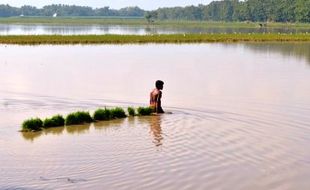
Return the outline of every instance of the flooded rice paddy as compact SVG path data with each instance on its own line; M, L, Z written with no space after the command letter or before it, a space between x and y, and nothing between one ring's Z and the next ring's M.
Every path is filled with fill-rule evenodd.
M310 151L308 147L310 143L310 43L244 43L242 44L150 45L30 46L0 45L0 189L241 189L310 189ZM78 110L94 111L98 107L147 105L150 91L156 79L165 80L162 103L165 110L174 113L158 116L129 118L80 126L72 126L50 129L35 133L19 133L21 121L32 116L47 117L58 113L63 114Z
M180 34L186 33L190 34L195 33L197 34L202 33L202 34L209 33L226 33L230 34L235 33L303 33L310 32L310 29L304 28L284 28L286 27L278 28L261 28L258 26L253 28L220 27L209 26L199 27L189 27L161 26L149 25L141 26L119 25L65 25L23 24L0 24L0 35L89 35L94 34L98 35L107 34L142 35L149 34Z

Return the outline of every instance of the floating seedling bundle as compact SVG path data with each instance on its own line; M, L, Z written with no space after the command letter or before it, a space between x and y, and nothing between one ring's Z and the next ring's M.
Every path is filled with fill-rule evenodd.
M22 132L38 131L44 129L54 127L61 127L67 125L80 125L93 122L100 121L105 121L114 119L118 119L125 118L129 116L146 116L152 114L152 109L148 107L141 107L137 108L137 115L136 113L136 109L132 107L127 107L128 116L122 107L116 107L110 109L106 108L102 109L103 108L96 109L92 117L89 112L81 111L70 113L64 118L62 115L56 115L50 118L47 118L43 120L39 118L33 118L25 120L22 124Z

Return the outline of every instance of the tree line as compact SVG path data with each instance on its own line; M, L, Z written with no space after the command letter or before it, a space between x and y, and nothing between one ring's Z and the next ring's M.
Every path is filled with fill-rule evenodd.
M271 22L310 22L310 0L247 0L243 1L235 0L224 0L220 1L214 1L207 5L190 6L184 7L162 8L152 11L146 13L148 18L158 19L163 20L169 19L170 20L196 20L219 21L241 21L264 22L270 21Z
M25 16L50 16L56 13L60 16L125 16L144 17L150 22L157 19L162 20L178 20L223 21L242 21L265 22L269 21L272 22L310 22L310 0L243 0L245 1L237 0L223 0L221 1L214 1L207 5L190 6L184 7L162 8L152 11L147 11L143 10L138 7L128 7L117 10L106 7L93 9L93 8L84 6L64 5L49 5L39 9L32 6L23 6L20 8L12 7L8 5L0 5L0 16L4 17L24 15Z
M57 16L109 16L130 17L143 17L146 12L138 7L128 7L117 10L115 9L111 9L108 7L98 8L94 9L91 7L84 6L68 5L54 4L52 5L47 5L40 9L33 6L26 5L19 8L13 7L9 5L0 5L0 17L23 16L53 16L56 12Z

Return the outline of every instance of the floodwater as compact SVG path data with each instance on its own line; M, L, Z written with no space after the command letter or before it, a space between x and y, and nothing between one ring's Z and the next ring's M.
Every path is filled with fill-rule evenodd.
M53 25L31 24L0 24L0 35L81 35L94 34L98 35L103 34L133 34L137 35L154 34L162 34L195 33L260 33L303 33L310 32L310 29L306 29L298 28L300 29L288 28L259 28L261 27L253 28L240 28L218 27L179 27L181 28L162 26L139 26L117 25Z
M267 189L282 190L291 189L310 190L310 123L310 43L243 43L241 44L123 45L28 46L0 45L0 189L187 189L256 190ZM19 133L20 125L24 119L35 116L46 117L59 113L64 114L78 110L88 110L92 112L98 107L147 105L149 94L156 79L165 80L162 103L165 110L174 113L157 116L137 117L79 126L68 126L35 133Z

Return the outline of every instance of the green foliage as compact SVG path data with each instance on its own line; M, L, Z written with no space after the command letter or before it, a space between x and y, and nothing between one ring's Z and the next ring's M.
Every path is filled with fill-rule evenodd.
M111 9L108 7L98 8L94 9L90 7L84 6L69 5L55 4L51 4L53 5L49 5L42 7L44 8L38 8L30 6L23 6L20 8L12 7L8 5L0 5L0 16L6 17L13 16L18 16L22 14L25 16L52 16L55 12L59 16L120 16L143 17L145 11L136 6L134 7L128 7L117 10L115 9Z
M118 16L128 17L132 17L137 16L135 17L140 17L144 16L145 11L136 6L132 7L121 8L121 9L116 12L118 12L117 15Z
M243 21L264 22L268 21L285 22L310 22L310 0L247 0L243 1L235 0L223 0L221 1L212 1L209 5L204 5L183 7L161 8L156 10L159 19L164 20L201 20L224 21ZM149 15L147 12L145 15Z
M310 20L310 0L296 0L296 7L295 11L296 15L296 20L300 22L308 22L309 24Z
M78 111L78 112L71 113L68 115L67 116L65 120L65 124L68 125L75 125L87 123L91 123L93 120L89 113L89 112Z
M51 118L46 118L43 123L43 127L46 128L55 127L64 126L65 122L64 118L62 118L64 117L60 115L56 115Z
M131 116L135 116L136 115L135 110L133 107L128 107L127 110L129 115Z
M144 16L144 17L147 21L149 24L154 22L156 18L157 19L158 18L158 14L157 11L148 11L150 12L146 12Z
M105 108L106 109L97 109L94 113L94 117L93 115L94 120L102 121L103 120L109 120L111 117L111 112L110 110Z
M217 0L205 5L191 6L181 7L161 8L151 11L147 11L143 10L138 7L128 7L117 10L106 7L93 9L93 8L85 6L65 5L57 4L49 5L42 8L38 8L30 6L24 6L20 8L12 7L8 5L0 5L0 17L18 16L22 14L26 16L47 16L51 17L55 12L59 16L74 17L79 16L86 16L133 17L144 17L148 23L152 23L155 19L164 20L191 20L234 21L243 21L264 22L268 21L283 22L310 22L310 0L242 0Z
M30 17L26 16L24 17L10 17L8 18L0 17L0 23L7 24L50 24L55 25L53 24L62 25L79 25L77 26L86 25L127 25L125 26L132 25L136 25L140 26L145 24L145 22L144 18L136 17L119 17L115 16L111 17L100 17L102 16L96 17L58 17L54 18L42 16L43 17Z
M0 5L0 17L6 17L15 16L19 15L19 11L18 8L12 7L8 5Z
M152 108L148 107L139 107L137 110L139 115L146 116L147 115L151 115L152 111L153 112Z
M123 108L117 107L110 110L111 115L111 119L123 118L127 117L127 116Z
M30 118L32 119L25 120L22 124L22 131L37 131L41 130L42 126L43 128L43 123L41 119L39 118Z

